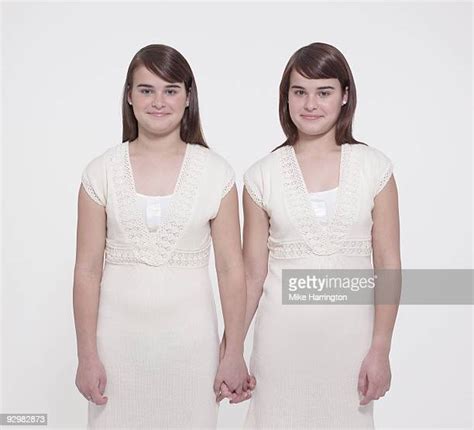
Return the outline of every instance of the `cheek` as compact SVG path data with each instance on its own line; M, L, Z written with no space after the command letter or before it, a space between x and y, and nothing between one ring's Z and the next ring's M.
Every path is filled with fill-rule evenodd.
M298 114L302 109L304 105L304 101L303 101L299 99L289 99L288 105L289 111L291 117L297 117Z
M336 99L337 100L331 100L326 102L325 105L328 112L329 113L336 115L338 115L340 111L341 108L340 103L342 103L342 101L340 101Z
M170 106L175 110L177 111L184 110L186 101L186 96L184 95L185 96L181 96L173 97L169 102L169 106Z

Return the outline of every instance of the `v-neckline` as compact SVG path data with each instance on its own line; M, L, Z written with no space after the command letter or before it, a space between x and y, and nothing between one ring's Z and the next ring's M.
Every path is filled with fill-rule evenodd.
M149 230L138 203L139 197L136 192L134 179L130 161L128 140L119 146L112 159L112 179L114 186L114 197L117 209L117 219L128 241L133 245L135 256L144 263L156 266L165 263L174 251L190 220L197 200L198 192L203 174L206 170L205 166L208 153L208 149L196 144L187 143L186 151L173 193L170 199L168 209L157 229L153 231Z
M141 229L145 229L150 235L156 235L161 230L165 230L173 215L173 210L176 205L176 202L179 197L180 188L185 171L188 165L189 151L190 144L186 143L185 152L183 158L174 188L169 200L169 207L164 215L160 224L157 229L153 230L149 229L139 211L138 203L139 195L137 191L130 155L129 148L130 142L126 142L125 153L126 170L128 171L131 182L131 186L133 191L132 204L135 209L137 218L139 219L139 224Z
M339 170L339 181L334 211L328 218L322 220L317 217L312 205L308 191L293 147L289 145L280 148L280 165L284 198L290 222L295 226L301 237L313 251L317 255L329 255L337 251L345 237L351 225L358 210L357 192L360 180L358 151L354 151L353 145L345 143L341 147L341 156Z
M172 192L166 196L172 195L176 193L178 185L182 176L183 172L188 156L188 149L189 145L187 142L185 145L185 150L178 174L177 179ZM136 183L130 156L130 142L126 142L126 159L130 173L134 191L136 194L140 195L136 188ZM157 195L153 197L158 197Z
M301 185L304 190L306 205L310 210L313 215L313 222L319 224L324 227L326 227L334 222L337 215L340 210L342 195L344 191L343 186L344 182L345 166L346 144L342 144L341 149L339 167L339 172L338 183L336 187L332 187L337 189L334 210L331 215L322 219L317 216L313 209L310 197L310 193L307 187L301 167L298 161L296 153L293 145L289 145L289 151L292 157Z

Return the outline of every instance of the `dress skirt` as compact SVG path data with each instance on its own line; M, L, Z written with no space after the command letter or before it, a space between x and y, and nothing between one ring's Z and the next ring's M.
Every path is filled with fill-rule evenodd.
M88 418L88 428L138 428L142 429L175 428L216 428L218 407L213 390L213 383L217 371L219 342L215 304L207 267L195 268L178 268L140 264L127 265L106 263L101 284L97 329L97 344L99 356L105 368L107 379L104 395L108 397L108 403L100 406L89 401Z
M253 347L249 371L256 377L257 385L251 399L244 428L277 428L292 429L309 428L314 429L373 428L373 401L364 407L359 405L360 399L357 388L360 366L370 346L373 326L373 305L329 304L302 304L282 305L282 269L370 268L370 257L353 257L335 256L285 260L270 259L269 270L256 315Z

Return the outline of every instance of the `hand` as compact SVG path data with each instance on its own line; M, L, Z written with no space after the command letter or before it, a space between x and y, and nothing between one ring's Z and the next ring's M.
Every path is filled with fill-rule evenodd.
M363 395L363 399L360 401L360 405L366 405L373 400L377 400L385 395L386 392L390 389L391 375L389 356L388 351L371 347L363 361L360 369L358 381L358 391Z
M251 398L251 393L255 388L256 384L256 380L254 376L249 374L248 373L247 378L247 379L243 386L243 392L241 395L237 395L232 398L229 402L229 403L234 404L242 402Z
M216 396L216 401L219 401L219 394L223 395L227 391L222 392L222 385L224 382L230 393L240 395L243 390L243 384L246 382L248 373L242 354L233 353L233 354L226 352L220 362L214 384L214 389Z
M256 380L254 376L247 374L247 377L242 386L243 392L239 395L230 391L228 386L224 383L221 384L221 388L220 393L217 398L217 401L220 402L224 398L228 398L230 403L239 403L246 400L250 399L251 395L251 391L255 388L256 384ZM221 362L225 354L226 344L226 337L224 332L220 346L219 353L219 362Z
M95 357L90 359L85 359L79 360L79 363L77 371L75 384L81 393L87 400L99 405L103 405L107 403L108 399L107 397L103 395L107 382L105 369L98 357Z

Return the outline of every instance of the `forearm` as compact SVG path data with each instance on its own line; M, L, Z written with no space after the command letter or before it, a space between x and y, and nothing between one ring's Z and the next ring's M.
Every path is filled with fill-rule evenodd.
M256 312L261 296L263 292L263 287L264 279L247 278L247 297L246 310L244 332L244 339L247 334L252 321Z
M374 264L375 272L377 277L375 293L375 303L374 326L372 340L372 347L387 353L390 352L392 337L399 306L401 290L401 265L398 258L393 258L388 261L380 258L375 258Z
M217 271L222 309L225 327L226 347L226 353L234 353L243 354L244 329L246 300L246 293L243 266L239 265L224 271Z
M371 347L388 353L390 352L392 336L398 309L398 305L379 304L375 306L374 327Z
M75 322L77 342L77 352L79 360L84 360L97 357L97 344L96 340L97 318L99 298L99 294L101 274L96 272L88 272L75 270L74 278L73 297L74 318Z

